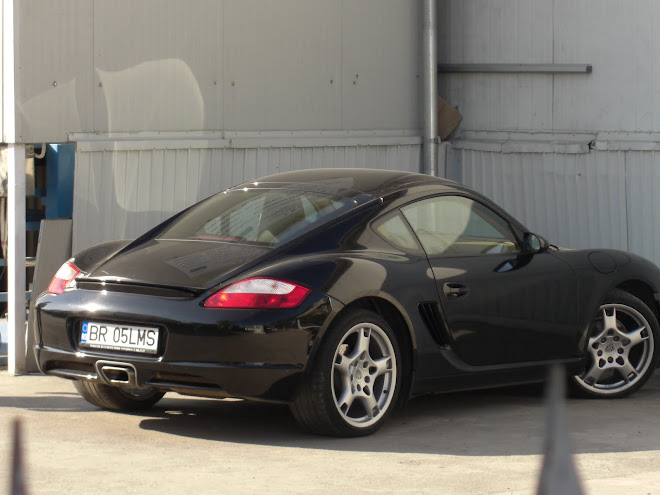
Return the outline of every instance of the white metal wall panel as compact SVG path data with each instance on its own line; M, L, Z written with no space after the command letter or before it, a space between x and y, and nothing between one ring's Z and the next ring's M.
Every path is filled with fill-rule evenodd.
M660 265L660 196L658 192L660 188L660 155L653 151L630 151L626 153L627 163L627 203L629 231L629 250L642 255Z
M440 63L464 64L475 63L553 63L553 46L552 3L545 0L439 0L438 56ZM535 130L552 128L553 95L552 90L553 75L543 74L489 74L469 73L465 74L441 74L439 80L439 94L451 104L457 106L463 117L462 129L501 131L518 129Z
M410 144L371 146L280 147L228 148L177 148L177 143L165 141L156 149L121 149L128 146L91 147L79 142L76 158L73 222L73 248L74 252L98 243L118 239L135 238L171 215L200 200L226 188L261 176L292 170L326 167L362 167L418 171L420 164L420 144Z
M553 110L552 75L542 74L441 74L439 88L440 96L458 109L463 117L460 129L494 131L523 129L528 130L552 129Z
M212 0L106 0L94 0L94 130L101 132L149 130L158 131L218 129L223 127L222 100L223 78L223 2Z
M590 129L605 131L650 131L660 129L660 93L657 86L660 76L660 66L655 61L660 50L660 3L652 0L621 1L617 0L556 0L555 5L555 62L560 63L593 63L593 74L588 77L577 75L555 77L555 129L575 130Z
M552 63L553 47L552 2L545 0L438 0L438 57L444 63Z
M420 8L417 0L139 0L59 0L55 2L24 0L20 1L20 32L18 92L18 118L23 142L66 141L71 133L220 131L380 130L419 129L421 120L419 97Z
M260 0L226 0L223 24L226 48L224 61L225 67L225 99L226 128L238 130L316 130L341 129L341 0L280 0L276 2Z
M343 2L341 34L342 68L342 93L341 108L343 129L412 129L421 128L420 98L422 81L419 77L421 68L421 1L383 0L352 0Z
M594 152L581 154L527 153L501 153L470 150L460 150L460 171L454 178L490 197L512 214L530 229L539 233L558 245L575 248L597 247L621 249L628 249L628 218L626 206L626 176L624 152Z
M660 50L660 2L653 0L473 0L440 0L439 63L482 63L593 64L592 74L508 74L484 73L442 74L440 78L440 95L459 108L464 118L460 128L467 130L608 131L660 132L660 64L654 63Z
M18 22L15 58L16 72L16 142L53 142L66 141L66 133L93 129L93 8L91 0L60 0L54 1L32 0L14 1Z

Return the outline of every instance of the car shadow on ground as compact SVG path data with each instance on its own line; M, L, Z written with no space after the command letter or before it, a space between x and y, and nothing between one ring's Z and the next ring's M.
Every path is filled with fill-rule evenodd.
M96 410L96 408L86 402L75 392L45 392L34 395L28 396L22 396L0 397L0 408L17 408L42 412L79 412Z
M542 388L538 386L523 387L420 397L412 400L402 411L398 411L377 434L368 437L351 439L328 438L308 434L298 428L286 406L244 401L191 400L180 396L167 396L140 423L141 428L166 434L226 442L328 450L487 456L533 455L542 453L545 431L545 413ZM598 453L657 450L656 427L656 414L648 414L660 408L660 379L656 379L638 393L624 400L603 400L572 399L568 401L568 417L574 453Z

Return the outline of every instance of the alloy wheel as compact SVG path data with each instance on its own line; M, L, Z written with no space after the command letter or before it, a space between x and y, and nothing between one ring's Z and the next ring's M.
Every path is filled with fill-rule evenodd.
M579 385L588 391L600 395L612 395L624 392L632 387L645 376L653 360L654 336L649 322L639 311L629 306L621 304L605 304L600 307L599 312L592 325L592 331L588 344L588 361L586 371L575 378Z
M334 403L342 418L349 424L358 428L367 428L380 420L388 409L392 401L396 387L397 368L396 355L391 341L383 329L372 323L361 323L349 329L339 343L334 354L331 382Z

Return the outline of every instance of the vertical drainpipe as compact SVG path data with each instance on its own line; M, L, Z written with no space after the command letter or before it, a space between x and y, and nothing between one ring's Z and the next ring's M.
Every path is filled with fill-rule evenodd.
M422 172L433 176L437 175L438 143L438 127L437 108L438 104L437 89L437 47L436 42L437 20L437 0L422 0L423 8L423 31L422 54L422 65L423 81L422 102L424 127L423 131Z

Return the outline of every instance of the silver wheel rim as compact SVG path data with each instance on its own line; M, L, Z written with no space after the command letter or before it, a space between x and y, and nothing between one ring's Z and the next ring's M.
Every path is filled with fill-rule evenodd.
M601 307L597 316L592 325L592 330L588 345L588 362L586 371L575 378L582 387L597 394L606 395L620 393L632 387L644 376L652 362L654 346L654 338L650 325L643 315L633 308L619 304L606 304Z
M350 425L359 428L366 428L378 422L384 415L390 406L396 386L397 366L395 353L391 342L385 331L373 323L361 323L348 330L338 345L334 355L331 384L334 403L342 418Z

